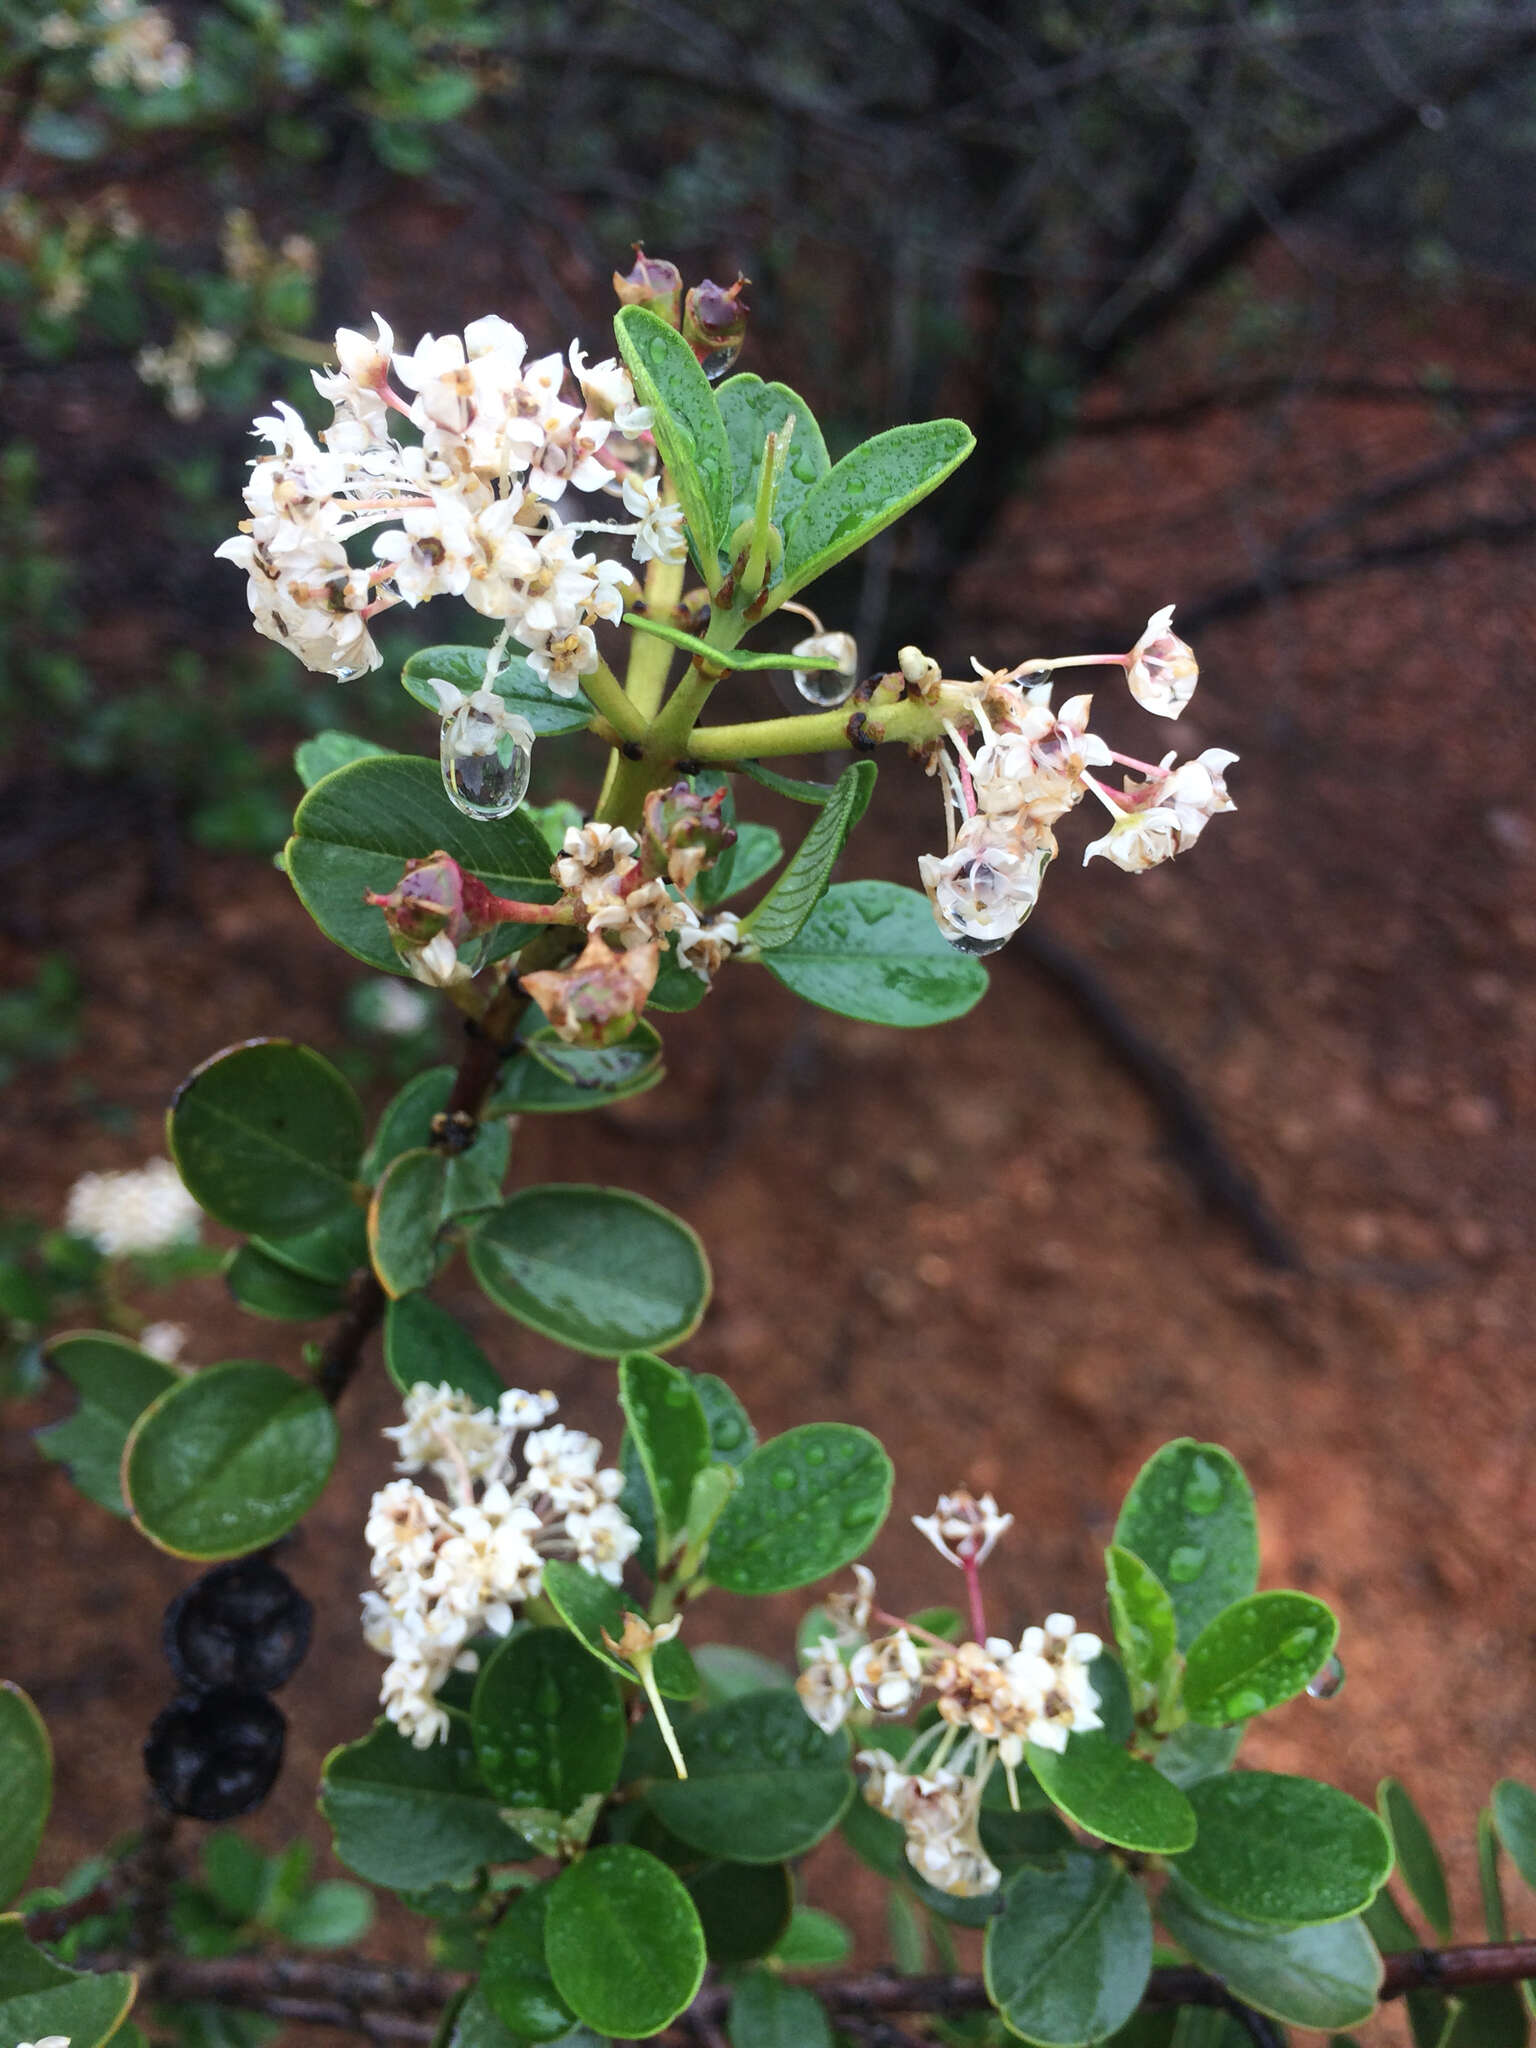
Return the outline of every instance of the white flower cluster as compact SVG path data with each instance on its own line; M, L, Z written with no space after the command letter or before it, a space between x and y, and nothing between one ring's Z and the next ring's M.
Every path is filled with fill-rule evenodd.
M859 1751L856 1761L865 1771L864 1798L878 1810L901 1824L906 1838L905 1854L910 1865L935 1888L952 1896L969 1897L995 1892L1002 1878L979 1839L979 1815L985 1779L938 1765L919 1774L900 1771L889 1754L876 1748Z
M98 0L81 16L61 9L44 18L38 30L40 40L48 48L63 49L94 43L88 66L94 80L106 88L130 86L141 92L174 89L186 83L191 73L191 51L177 37L170 16L160 7L139 5L137 0Z
M507 1634L517 1606L539 1593L546 1558L571 1559L615 1586L640 1537L616 1503L623 1481L618 1469L599 1467L601 1444L589 1435L548 1421L558 1405L553 1394L508 1389L493 1411L447 1385L416 1384L405 1398L405 1422L385 1432L399 1444L398 1470L408 1474L427 1469L441 1480L451 1499L439 1500L410 1478L396 1479L374 1495L366 1527L375 1589L363 1594L365 1640L389 1661L380 1686L384 1712L418 1748L446 1737L450 1723L436 1696L451 1670L474 1670L477 1657L467 1646L480 1633ZM524 1431L522 1477L518 1478L514 1441Z
M168 347L146 346L135 359L135 370L143 383L164 389L166 409L175 419L190 420L200 416L206 403L198 381L198 370L228 364L234 352L234 340L222 329L182 323Z
M1224 749L1209 749L1179 767L1172 753L1154 765L1117 752L1087 728L1093 698L1079 694L1052 710L1050 682L1022 680L1054 666L1119 665L1137 701L1160 716L1178 717L1189 701L1199 675L1193 654L1171 631L1171 605L1153 615L1138 645L1124 656L1072 657L1064 662L1029 661L1006 673L977 669L979 681L967 687L967 719L980 733L980 745L972 744L952 722L946 726L955 754L939 756L946 804L947 850L943 856L922 855L918 870L941 930L961 951L990 952L1010 938L1035 907L1045 870L1058 851L1053 826L1090 791L1104 803L1113 820L1109 831L1086 849L1084 860L1102 855L1130 873L1144 870L1191 847L1213 815L1235 808L1225 786L1224 772L1238 757ZM937 666L913 647L902 650L901 667L909 683L930 689L938 680ZM1112 793L1090 771L1120 762L1145 777Z
M106 1256L151 1254L197 1239L202 1213L170 1161L159 1157L134 1170L84 1173L71 1187L66 1201L65 1228L70 1235L89 1241Z
M315 439L286 404L255 424L274 452L254 462L245 498L252 517L216 551L247 570L249 600L258 630L288 646L311 669L344 678L380 664L368 621L393 604L456 594L515 635L533 667L555 693L570 698L599 663L593 625L618 619L634 574L625 564L578 551L579 536L592 531L628 535L633 560L684 558L681 509L659 505L660 479L631 469L650 414L636 403L627 372L612 360L590 365L573 342L568 367L580 400L567 395L567 360L557 353L530 361L520 330L495 315L477 319L459 335L425 336L413 352L397 351L390 327L376 315L377 338L343 328L336 336L337 370L315 374L317 389L335 408L331 424ZM569 487L619 496L631 518L624 522L563 523L554 508ZM344 550L349 536L383 526L372 538L372 565L355 567ZM403 443L391 429L403 421L419 438Z
M665 878L644 879L639 865L637 840L627 829L600 822L569 828L552 873L577 909L589 932L606 932L612 942L627 950L658 942L675 932L678 961L707 982L741 942L740 920L732 913L718 913L705 923L687 897L672 892ZM701 849L689 848L671 857L691 879L698 870Z

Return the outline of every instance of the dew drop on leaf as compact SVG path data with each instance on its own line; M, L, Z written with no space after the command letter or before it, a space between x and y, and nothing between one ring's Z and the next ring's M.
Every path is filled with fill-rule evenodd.
M1342 1660L1336 1655L1332 1655L1309 1683L1305 1691L1310 1698L1325 1700L1335 1697L1344 1687L1346 1675Z
M814 1444L806 1448L804 1455L806 1464L812 1466L820 1466L826 1462L826 1452L822 1446Z
M1186 1480L1182 1493L1183 1505L1189 1512L1203 1516L1213 1513L1220 1505L1223 1495L1223 1480L1215 1467L1203 1458L1197 1458L1191 1476Z
M1268 1703L1264 1695L1256 1690L1246 1689L1233 1694L1226 1700L1226 1712L1232 1718L1246 1719L1264 1710Z
M510 814L522 803L529 784L532 751L521 739L508 732L495 715L466 702L442 722L440 756L444 788L451 802L464 814L475 819L496 819Z
M997 938L983 938L949 929L941 928L946 941L952 949L961 954L972 957L986 956L1000 950L1006 943L1011 933Z
M796 1478L794 1473L786 1467L780 1466L772 1473L772 1484L781 1491L788 1491L793 1490L796 1484Z
M727 373L739 357L743 344L743 337L705 355L701 361L701 367L707 379L714 383Z
M1175 1584L1189 1584L1202 1573L1208 1560L1206 1549L1196 1545L1180 1545L1173 1549L1168 1558L1168 1577Z

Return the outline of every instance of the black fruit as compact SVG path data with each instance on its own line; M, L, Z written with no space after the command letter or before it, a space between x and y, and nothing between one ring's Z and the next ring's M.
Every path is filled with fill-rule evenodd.
M161 1799L174 1813L207 1821L225 1821L256 1808L269 1794L281 1768L286 1724L280 1709L260 1692L221 1687L204 1693L180 1696L154 1720L144 1748L145 1770Z
M279 1568L260 1555L216 1566L177 1596L165 1613L164 1651L181 1685L197 1691L221 1687L266 1691L282 1686L302 1661L309 1643L313 1607Z

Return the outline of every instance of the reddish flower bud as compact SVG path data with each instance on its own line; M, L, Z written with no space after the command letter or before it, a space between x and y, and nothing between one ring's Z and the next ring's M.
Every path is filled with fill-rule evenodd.
M612 282L621 305L639 304L647 307L674 327L679 325L679 311L682 294L682 277L676 266L665 260L647 257L640 242L634 246L635 263L627 277L614 272Z
M699 359L707 377L713 380L725 374L739 356L746 336L749 309L739 297L749 281L739 274L732 287L724 288L707 279L689 291L685 299L681 331Z
M601 932L595 932L578 958L568 968L530 972L520 977L521 988L534 999L557 1034L568 1043L602 1048L620 1041L632 1032L656 979L660 960L659 941L623 950L611 947Z
M445 931L455 946L471 934L465 894L466 884L472 881L451 857L442 851L408 862L401 880L389 894L365 891L365 901L383 911L393 939L413 947L424 945Z
M681 781L667 789L653 790L645 800L639 856L642 871L648 880L664 873L678 886L687 888L704 867L712 866L722 852L736 841L736 830L724 822L723 809L727 793L723 785L705 797Z

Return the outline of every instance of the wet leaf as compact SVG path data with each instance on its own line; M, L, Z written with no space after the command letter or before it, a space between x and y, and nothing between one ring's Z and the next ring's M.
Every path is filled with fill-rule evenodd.
M228 1048L194 1070L177 1091L168 1116L168 1146L188 1191L211 1216L235 1229L281 1239L331 1220L350 1209L362 1150L363 1114L356 1092L333 1066L310 1049L285 1040L267 1038Z
M475 1750L483 1779L504 1808L538 1808L569 1816L592 1794L606 1795L617 1782L625 1743L625 1724L618 1685L610 1673L563 1629L534 1628L516 1632L486 1659L475 1687L472 1716Z
M1367 1905L1387 1878L1392 1862L1391 1838L1374 1813L1335 1788L1306 1778L1259 1771L1246 1771L1205 1779L1186 1794L1198 1821L1197 1841L1175 1864L1182 1883L1223 1911L1248 1920L1279 1925L1309 1925L1347 1918Z
M987 1928L984 1965L987 1990L1011 2032L1044 2048L1078 2048L1103 2039L1129 2019L1142 1998L1152 1965L1152 1921L1142 1890L1110 1859L1073 1851L1056 1870L1022 1870L1009 1885L1003 1911Z
M859 445L814 484L785 526L782 580L770 593L767 611L826 572L912 508L942 483L976 446L970 430L957 420L939 420L894 427Z
M1218 1612L1255 1591L1258 1571L1258 1534L1251 1488L1236 1461L1220 1446L1184 1438L1165 1445L1144 1466L1131 1487L1116 1525L1113 1542L1140 1558L1169 1592L1177 1616L1179 1648L1186 1648Z
M1200 1965L1220 1976L1238 1999L1285 2023L1318 2030L1358 2025L1374 2014L1381 1977L1381 1960L1358 1916L1293 1928L1259 1925L1220 1910L1175 1879L1160 1897L1158 1912L1163 1925Z
M682 1882L653 1855L625 1844L593 1848L557 1878L552 1888L546 1931L546 1955L557 1990L580 2018L602 2035L632 2039L657 2033L690 2004L702 1980L707 1952L698 1915Z
M716 550L729 536L732 467L731 450L715 394L689 345L677 330L645 307L625 305L615 317L615 336L640 402L653 410L652 433L684 514L695 555L712 589L718 580Z
M1338 1633L1337 1619L1324 1603L1300 1592L1278 1591L1256 1594L1232 1604L1205 1626L1187 1649L1182 1698L1192 1720L1215 1727L1247 1718L1299 1695L1332 1652Z
M763 965L796 994L819 1006L856 1019L906 1028L922 1027L949 1021L970 1011L986 990L987 973L978 961L953 951L941 937L925 898L918 892L877 880L831 886L794 938L764 956Z
M775 1689L741 1697L686 1721L679 1732L690 1775L685 1779L658 1777L649 1790L649 1803L672 1833L703 1853L742 1863L774 1863L805 1852L836 1826L855 1792L846 1733L826 1735L811 1722L794 1691Z
M893 1477L891 1463L876 1438L858 1427L834 1423L812 1423L795 1428L756 1447L739 1468L742 1484L725 1507L711 1539L704 1567L711 1581L728 1591L760 1594L792 1590L827 1576L864 1552L888 1513Z
M467 1716L451 1715L448 1739L418 1750L388 1721L380 1720L366 1737L331 1752L324 1764L320 1806L333 1831L335 1851L340 1860L364 1879L404 1891L467 1881L486 1863L524 1860L532 1852L502 1818L497 1801L478 1773Z
M1061 1755L1031 1742L1027 1752L1030 1768L1038 1784L1056 1806L1091 1833L1119 1846L1152 1854L1177 1854L1195 1842L1195 1815L1186 1796L1148 1763L1136 1758L1104 1731L1071 1734Z

